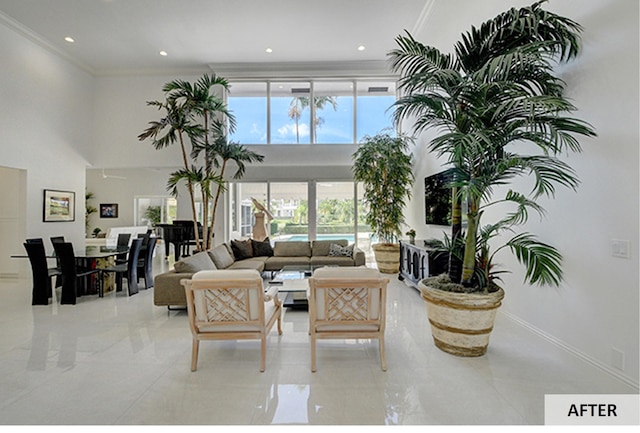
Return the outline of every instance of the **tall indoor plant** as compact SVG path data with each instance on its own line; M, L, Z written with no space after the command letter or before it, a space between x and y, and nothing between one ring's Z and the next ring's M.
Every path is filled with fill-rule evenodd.
M264 157L241 145L227 141L227 135L235 130L236 123L235 118L228 108L223 96L216 91L217 86L224 92L230 89L229 83L225 78L212 74L205 74L193 83L182 80L173 80L162 86L166 96L164 101L150 101L146 103L164 111L164 115L160 120L149 122L150 126L138 136L139 140L151 139L155 149L161 149L178 142L181 149L182 167L171 174L166 188L176 197L178 193L178 185L183 182L187 185L193 217L197 250L210 249L213 245L213 235L215 220L215 213L220 195L225 189L224 172L229 160L236 162L238 166L235 177L241 177L245 169L245 163L261 162ZM203 217L203 231L201 240L197 226L196 187L202 201Z
M390 273L397 273L399 269L399 248L398 239L401 234L401 228L404 222L404 209L406 202L411 196L411 190L414 178L411 157L409 153L409 138L403 135L393 135L384 131L373 136L365 136L357 150L353 155L353 167L354 179L358 182L362 182L364 186L363 198L368 210L366 221L372 229L372 236L376 237L379 242L372 247L376 255L376 261L381 272Z
M458 229L442 245L447 245L450 253L462 261L462 271L457 275L451 267L447 285L435 290L432 279L421 282L422 295L427 302L435 343L443 350L460 355L477 356L485 352L496 309L500 304L504 291L495 285L499 273L493 268L492 260L496 252L507 247L527 269L525 280L528 284L557 285L562 280L561 253L552 246L540 241L532 234L517 229L528 220L529 210L543 215L544 211L537 199L544 196L553 196L557 185L576 189L579 182L573 169L557 157L560 153L582 151L575 135L594 136L595 132L586 122L567 116L576 109L564 95L564 82L552 73L555 63L572 59L578 54L581 26L573 21L544 10L541 1L520 9L512 8L464 34L455 47L455 55L443 54L436 48L424 45L408 34L396 38L399 48L389 53L393 70L401 74L399 87L405 94L395 104L394 120L414 119L416 133L433 127L440 132L429 144L430 150L445 158L453 173L451 184L455 191L454 208L466 201L467 230L465 235ZM493 196L499 186L510 185L513 179L525 175L536 179L532 191L524 192L509 190L503 198ZM482 219L487 208L498 203L510 203L513 207L505 216L483 226ZM444 306L468 303L472 309L455 308L466 317L450 317ZM477 317L480 310L491 311L487 320ZM475 325L477 329L461 329L463 325Z

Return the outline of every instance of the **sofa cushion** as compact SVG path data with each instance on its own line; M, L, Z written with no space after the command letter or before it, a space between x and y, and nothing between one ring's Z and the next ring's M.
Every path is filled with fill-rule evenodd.
M275 242L274 251L274 256L279 257L311 257L311 251L310 242L306 241L282 241L280 242Z
M236 240L231 240L231 246L235 260L242 260L250 258L254 256L252 244L250 239L244 241Z
M268 237L263 241L257 241L252 239L251 242L253 250L253 256L256 257L262 256L269 257L274 255L274 251L271 245L269 238Z
M216 270L217 268L207 252L200 252L191 256L183 258L174 264L174 268L176 272L181 273L194 273L203 270Z
M234 262L228 269L232 270L251 269L261 272L264 270L266 257L255 257L249 259L241 260Z
M218 269L225 269L234 263L235 260L227 245L225 244L220 244L209 251L209 254L212 260Z
M343 256L351 258L353 257L354 245L344 246L335 243L331 243L328 256L337 257Z
M320 266L354 266L355 262L353 258L344 256L312 256L310 259L310 265L315 267Z
M328 256L329 254L331 244L336 244L342 246L347 246L349 242L345 239L337 239L335 240L319 240L313 241L312 246L312 256Z
M295 257L282 257L274 256L268 258L265 263L265 271L277 271L281 270L285 266L308 266L310 263L310 258L305 256Z

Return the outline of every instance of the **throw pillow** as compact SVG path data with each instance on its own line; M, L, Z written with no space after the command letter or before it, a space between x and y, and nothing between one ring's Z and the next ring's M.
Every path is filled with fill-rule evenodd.
M174 264L174 268L176 272L181 273L193 273L204 270L216 270L217 268L211 259L209 255L205 252L199 252L192 256L186 257L180 260Z
M234 256L236 260L241 260L254 257L252 244L250 239L245 241L233 240L231 241L231 245Z
M218 269L225 269L232 265L235 261L232 253L229 248L227 244L223 243L215 247L211 250L209 252L210 257Z
M252 239L251 242L253 251L253 255L256 257L261 256L265 256L269 257L274 255L274 251L271 245L268 236L264 241L260 242Z
M331 243L329 251L329 256L334 256L334 257L338 256L353 257L354 245L343 246L336 244Z

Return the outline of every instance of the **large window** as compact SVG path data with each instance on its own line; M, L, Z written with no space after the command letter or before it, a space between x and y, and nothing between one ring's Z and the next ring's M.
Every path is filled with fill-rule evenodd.
M258 199L261 204L266 204L273 217L267 228L271 242L322 239L345 239L362 249L370 256L370 229L365 222L365 211L362 199L362 186L355 187L354 181L307 181L303 182L231 182L228 190L231 200L230 212L231 222L229 235L231 239L250 236L255 219L253 215L255 211L250 198Z
M227 104L237 119L237 129L230 139L246 145L267 144L351 144L360 142L363 136L372 135L386 128L392 127L390 108L396 99L396 89L394 80L369 81L365 80L304 80L298 81L232 82Z

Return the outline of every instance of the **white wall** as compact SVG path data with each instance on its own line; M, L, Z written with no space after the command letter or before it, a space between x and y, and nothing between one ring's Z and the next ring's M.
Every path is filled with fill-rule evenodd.
M26 170L26 210L24 232L19 235L20 241L11 252L3 251L4 254L23 251L22 242L24 237L42 237L46 239L55 235L64 235L69 241L84 242L84 200L85 168L92 149L93 111L93 78L66 61L6 27L0 24L0 154L0 166ZM75 222L43 223L43 189L67 190L76 192Z
M639 89L638 2L622 0L593 1L564 0L548 2L544 7L583 24L583 55L557 71L567 83L567 94L579 109L574 115L591 123L597 131L598 138L582 140L583 154L566 156L565 160L576 170L582 182L577 192L560 190L554 200L541 201L549 214L543 222L533 218L525 229L559 248L564 256L565 282L558 288L529 287L523 284L524 270L508 252L496 260L514 272L503 278L506 294L503 311L535 330L637 387L639 374L639 296L638 269L639 161L638 102ZM456 29L434 35L416 35L417 39L447 52L453 52L452 44L467 27L459 27L458 17L476 25L512 5L526 5L530 2L498 1L473 2L454 0L460 7L453 7L462 15L456 15ZM421 143L416 150L417 180L410 218L411 225L417 229L419 237L428 237L443 230L424 225L424 177L442 169L437 161L423 149L428 137L421 137ZM611 239L629 240L632 256L628 259L612 258ZM434 22L452 20L436 5L429 21ZM624 352L624 368L620 370L613 367L614 349Z

